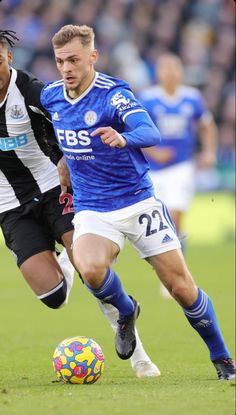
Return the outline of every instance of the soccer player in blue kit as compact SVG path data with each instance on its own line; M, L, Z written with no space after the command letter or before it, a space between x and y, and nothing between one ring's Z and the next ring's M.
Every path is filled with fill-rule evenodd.
M185 240L183 236L182 223L184 213L189 209L194 194L195 180L195 164L202 169L211 168L216 163L217 135L217 129L212 115L207 109L201 93L195 88L183 85L184 72L182 63L179 57L170 53L165 53L159 57L157 64L157 72L158 84L154 85L143 90L138 98L147 110L153 121L159 128L162 139L158 145L143 150L150 164L150 173L157 195L166 205L176 226L177 233L180 237L183 253L185 249ZM170 297L169 293L162 284L160 292L165 299ZM196 149L199 137L201 148L196 158Z
M7 246L12 252L22 274L39 299L50 308L57 309L66 304L73 284L74 269L69 259L71 252L73 229L72 221L74 216L73 201L73 195L69 191L60 195L61 189L56 165L63 155L54 136L52 125L40 102L40 94L44 84L26 71L14 69L11 65L13 58L12 49L17 39L14 31L0 30L0 226ZM136 329L136 348L130 359L131 366L138 378L160 376L160 371L147 354ZM98 300L98 304L101 310L105 314L113 328L115 308ZM57 258L55 251L55 240L66 246Z
M139 313L139 304L125 292L117 275L110 267L123 247L125 238L129 239L141 258L146 259L155 270L158 276L180 305L189 322L205 341L210 353L210 358L216 369L220 379L235 379L235 366L222 336L211 301L207 294L197 287L185 263L174 227L167 210L160 200L155 198L153 186L148 173L148 164L140 148L156 145L160 138L159 132L144 109L134 96L128 85L124 82L95 71L94 66L98 57L98 53L94 46L94 33L91 27L67 25L61 28L54 36L52 40L57 66L63 79L47 85L41 93L41 103L51 115L57 139L64 154L69 171L74 193L75 216L74 221L75 226L72 250L74 263L90 292L105 303L112 304L119 312L116 335L116 350L119 357L125 360L132 355L136 343L134 325ZM64 179L65 167L60 160L59 169L62 185L68 185Z

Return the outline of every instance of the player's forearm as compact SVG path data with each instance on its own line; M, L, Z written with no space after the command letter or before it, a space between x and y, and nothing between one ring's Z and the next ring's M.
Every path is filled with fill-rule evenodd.
M163 147L165 148L159 147L154 146L152 147L142 149L143 153L150 159L151 159L155 162L161 164L165 164L169 162L173 159L175 155L175 151L173 148L169 147Z
M207 153L214 155L216 155L218 142L218 133L216 125L214 121L208 122L210 123L205 124L200 127L200 138L202 150L202 152Z
M63 157L63 153L59 146L54 134L54 133L49 131L48 133L47 131L45 138L44 136L44 140L47 146L48 150L48 155L52 162L56 165L58 164L59 160Z
M217 158L217 145L218 141L217 132L217 128L213 120L211 122L201 126L200 133L201 147L201 151L198 157L198 166L201 168L210 168L216 164Z
M126 118L126 124L129 128L130 131L122 133L122 136L126 139L127 145L133 147L142 148L154 146L158 144L161 139L159 131L152 121L148 114L145 112L139 112L141 113L132 114Z
M50 146L50 148L49 157L52 162L56 165L57 165L59 161L60 161L63 156L63 154L58 145L56 144L52 146Z
M141 127L143 128L138 128L131 132L127 133L122 133L122 135L125 139L127 143L128 146L136 147L138 148L142 148L149 147L157 145L160 141L160 135L158 130L157 129L147 128L149 127L145 128Z

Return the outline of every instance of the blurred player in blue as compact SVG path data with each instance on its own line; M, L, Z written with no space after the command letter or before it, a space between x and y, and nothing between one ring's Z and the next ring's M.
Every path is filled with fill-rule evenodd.
M155 198L151 179L148 174L148 164L140 148L156 145L160 138L159 132L145 110L134 96L128 85L124 82L95 71L94 66L98 57L98 53L94 46L94 33L91 27L67 25L61 28L52 39L57 66L63 79L50 84L41 92L41 102L51 115L56 135L64 154L69 171L74 192L75 217L74 222L75 229L72 249L75 266L80 272L87 287L93 295L105 303L112 304L119 312L116 335L116 351L120 358L127 359L132 355L136 344L134 324L139 312L139 304L126 293L117 274L111 268L127 237L137 251L140 257L147 260L181 306L189 322L205 341L220 379L235 379L235 367L221 333L211 301L207 294L197 287L185 264L179 241L167 210L160 200ZM68 182L64 178L66 170L62 160L58 163L62 186L66 186Z
M200 168L210 168L216 163L217 136L217 129L211 114L206 108L203 98L197 89L183 85L183 67L180 59L175 55L168 53L163 55L158 59L157 72L159 84L142 91L140 100L159 129L161 134L162 140L157 146L149 148L144 151L148 158L150 166L150 174L154 183L156 194L166 205L176 226L177 233L182 241L183 251L185 243L183 236L182 224L183 214L189 209L194 192L195 177L194 172L196 147L199 135L201 150L196 161ZM168 298L168 291L161 284L161 294Z

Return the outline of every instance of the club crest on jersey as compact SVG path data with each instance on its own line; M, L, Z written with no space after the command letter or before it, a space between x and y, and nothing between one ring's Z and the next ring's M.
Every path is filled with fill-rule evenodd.
M90 126L94 125L96 123L98 116L97 118L97 114L96 112L91 110L92 111L88 111L85 113L84 120L87 125Z
M24 112L22 108L21 109L20 105L15 105L10 108L11 113L10 111L10 117L14 119L19 119L23 117L24 116Z
M120 91L113 95L111 99L111 104L112 106L116 106L117 109L120 113L124 111L132 108L137 106L138 105L136 101L131 102L131 100L123 95Z
M126 98L121 92L120 92L116 93L116 94L112 96L111 101L111 105L114 106L120 107L121 105L124 106L128 105L130 103L130 99Z

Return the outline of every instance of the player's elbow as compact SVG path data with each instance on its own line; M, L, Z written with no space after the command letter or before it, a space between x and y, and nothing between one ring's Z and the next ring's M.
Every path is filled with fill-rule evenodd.
M161 140L161 136L159 130L155 127L151 128L150 126L145 133L145 135L147 138L145 145L142 147L151 147L155 146L159 144Z

